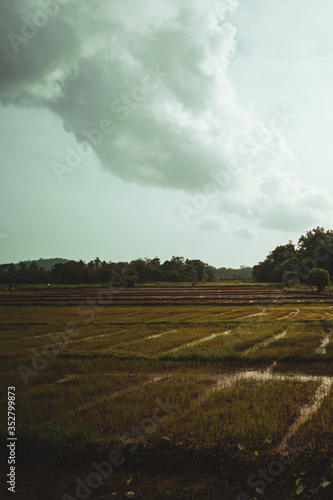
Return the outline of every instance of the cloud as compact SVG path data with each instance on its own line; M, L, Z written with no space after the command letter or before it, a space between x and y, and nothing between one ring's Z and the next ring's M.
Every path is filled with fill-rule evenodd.
M286 224L294 228L310 222L332 208L331 199L287 173L295 167L295 161L280 132L258 122L252 112L241 105L228 74L228 66L237 49L236 38L238 30L227 21L227 14L237 8L237 1L210 0L204 4L198 0L189 3L185 0L142 0L137 7L129 0L120 2L63 0L53 1L54 11L44 11L40 1L13 0L1 4L0 26L2 34L0 60L2 67L0 86L0 101L18 106L47 107L61 118L66 131L75 135L77 141L89 141L104 169L126 181L145 185L193 192L211 181L210 173L223 171L231 163L240 164L243 174L234 179L220 192L220 207L224 212L237 213L265 227L282 228ZM108 134L100 134L100 122L107 119L113 122ZM221 227L221 219L204 220L202 227Z
M77 33L65 14L65 9L69 12L72 6L62 6L55 2L59 12L56 16L52 17L45 12L37 1L27 2L20 0L14 0L10 2L2 2L1 7L0 25L1 33L1 63L0 98L4 104L10 103L18 105L48 105L53 99L60 98L63 94L63 86L65 81L78 66L81 44ZM45 26L38 27L37 24L43 24L47 21Z
M320 224L321 221L329 219L333 213L333 202L324 189L307 186L297 176L276 171L251 176L247 175L244 180L244 185L235 192L227 194L220 206L224 211L239 215L252 220L262 227L296 232Z
M202 217L202 222L199 227L202 229L210 230L215 231L225 231L228 227L228 223L223 217L216 215L207 215Z
M255 226L251 225L239 225L233 230L232 234L238 238L241 239L248 240L253 239L258 237L258 232Z

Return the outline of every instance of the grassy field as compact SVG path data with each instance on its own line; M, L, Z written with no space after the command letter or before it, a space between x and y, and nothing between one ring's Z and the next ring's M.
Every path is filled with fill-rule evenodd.
M333 498L333 403L331 379L333 375L333 309L324 303L313 304L213 305L99 306L90 314L78 314L77 308L62 306L0 306L1 348L1 414L6 412L8 386L16 386L16 424L18 468L17 499L79 498L77 476L83 480L94 471L92 464L106 460L112 450L118 450L124 460L109 477L98 476L102 482L98 487L86 486L94 499L125 498L126 491L133 491L136 498L240 498L292 499L297 498ZM270 471L269 479L248 479L264 468ZM297 442L297 453L283 445L287 437L289 444ZM7 438L6 421L1 419L1 436ZM274 469L280 456L284 472ZM5 459L7 450L1 449Z

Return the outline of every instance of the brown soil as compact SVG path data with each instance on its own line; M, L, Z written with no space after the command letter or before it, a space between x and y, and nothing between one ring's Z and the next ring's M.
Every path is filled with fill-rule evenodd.
M38 289L18 289L13 293L6 291L0 291L0 305L39 305L72 306L87 304L90 300L93 305L131 305L200 304L225 304L240 305L304 303L333 303L333 296L329 294L305 293L296 292L292 293L285 292L282 287L248 286L238 285L234 286L208 286L182 287L178 286L170 287L138 287L129 289L101 287L54 288Z
M145 447L141 446L134 454L124 451L125 463L119 467L115 467L112 475L89 495L85 497L94 500L126 499L126 492L134 491L134 499L156 500L163 499L205 500L216 499L235 500L242 491L251 499L263 497L247 485L248 478L260 469L267 468L273 460L279 460L279 455L275 454L254 458L241 456L236 452L223 450L216 446L208 450L195 451L189 445L175 446L166 441ZM99 464L108 458L103 456L72 460L61 464L53 464L45 457L37 462L24 461L17 465L16 493L13 495L5 492L2 498L14 498L18 500L55 500L84 498L76 496L75 491L77 487L76 478L79 478L86 483L87 478L94 470L91 463L95 461ZM330 459L323 457L319 460L303 449L290 465L286 465L283 471L265 490L265 498L272 500L289 500L297 498L314 498L328 500L333 499L333 484L314 493L323 480L332 481L333 477ZM306 487L306 495L297 496L295 482L301 471ZM0 466L1 477L5 477L5 468Z

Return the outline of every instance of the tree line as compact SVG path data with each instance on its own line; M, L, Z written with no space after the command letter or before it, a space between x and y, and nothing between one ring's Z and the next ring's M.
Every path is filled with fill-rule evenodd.
M278 246L268 254L265 260L254 266L253 271L253 275L256 282L282 282L291 285L298 283L308 283L311 285L317 285L319 290L326 286L333 277L333 230L326 231L323 227L318 226L300 237L296 245L290 240L288 244Z
M169 260L162 262L158 257L133 260L129 262L110 262L103 261L97 257L90 262L60 259L39 259L39 261L22 261L17 264L12 263L0 265L0 283L11 286L21 284L83 284L106 283L115 278L121 283L121 276L125 276L124 280L130 286L136 283L159 282L171 282L175 283L184 282L209 282L238 280L243 281L252 281L252 268L244 265L240 269L222 268L216 268L198 259L186 259L182 257L174 256Z

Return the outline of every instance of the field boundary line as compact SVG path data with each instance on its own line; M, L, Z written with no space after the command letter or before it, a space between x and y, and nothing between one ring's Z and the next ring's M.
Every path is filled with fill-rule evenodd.
M242 353L241 354L242 356L247 355L263 347L265 347L270 344L282 338L286 335L286 330L284 330L284 331L277 334L270 338L260 342L252 346Z
M211 335L189 343L183 344L180 346L164 352L163 355L170 353L175 352L181 349L194 346L202 343L207 342L216 338L223 335L227 335L229 334L231 330L225 330L227 331L211 334Z

